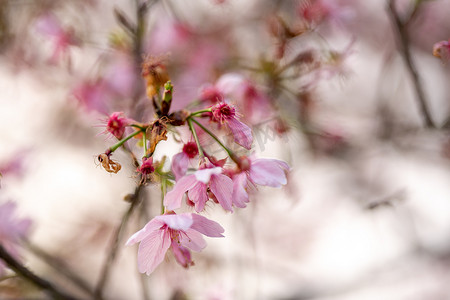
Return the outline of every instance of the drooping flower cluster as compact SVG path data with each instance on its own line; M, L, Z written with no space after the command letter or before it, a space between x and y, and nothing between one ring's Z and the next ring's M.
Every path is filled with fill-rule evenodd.
M162 261L169 248L173 254L177 262L186 268L194 264L189 250L200 251L206 246L200 234L212 237L222 237L224 230L220 225L197 214L189 213L176 213L175 210L190 209L192 206L196 213L202 213L207 206L218 204L227 212L234 212L234 208L244 208L250 200L250 193L256 190L256 185L275 187L280 187L287 183L286 172L290 170L288 164L280 160L256 158L254 154L250 156L240 156L223 142L220 133L231 132L234 142L247 150L251 149L253 142L253 136L251 128L243 122L237 106L231 103L229 97L233 95L233 89L245 87L245 93L240 93L248 98L257 94L256 89L252 95L248 95L249 84L240 77L233 75L206 93L201 91L202 100L198 111L183 110L170 112L173 88L163 60L148 55L144 63L142 75L146 82L147 95L155 109L156 119L143 124L125 117L123 113L116 112L111 114L105 125L107 131L117 138L118 142L98 157L103 167L110 173L117 173L121 167L119 163L111 159L112 153L122 146L131 151L127 142L133 137L139 139L144 152L141 162L137 161L136 171L141 179L138 184L160 183L162 187L164 209L161 215L154 218L128 240L127 245L139 243L138 262L140 272L150 274ZM189 142L184 143L181 151L171 158L171 172L164 171L165 157L160 161L155 161L154 154L159 143L168 139L168 132L177 132L179 126L187 126L190 131ZM205 142L208 138L223 149L228 157L217 159ZM172 184L173 188L168 192L167 188ZM133 131L125 137L127 130Z

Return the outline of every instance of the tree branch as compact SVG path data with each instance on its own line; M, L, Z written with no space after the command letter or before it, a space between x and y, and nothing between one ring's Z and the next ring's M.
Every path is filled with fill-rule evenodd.
M413 61L411 54L410 47L410 43L407 31L407 24L402 21L395 7L395 0L388 0L388 11L392 22L396 32L399 44L400 51L404 60L408 70L412 78L414 86L419 107L423 118L425 122L425 126L429 128L435 128L428 106L427 106L425 94L419 77L417 69ZM418 8L414 9L417 13Z
M8 253L4 247L0 243L0 258L13 270L19 275L33 283L37 286L43 289L49 293L54 299L65 300L76 300L76 298L57 289L53 284L46 280L36 275L24 266Z

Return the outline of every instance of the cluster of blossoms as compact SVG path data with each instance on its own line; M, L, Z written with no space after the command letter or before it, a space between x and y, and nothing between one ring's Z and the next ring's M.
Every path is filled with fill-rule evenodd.
M106 121L106 131L119 140L116 144L97 157L106 171L116 173L121 169L121 165L110 157L118 148L123 147L131 151L126 142L133 138L139 139L139 144L143 149L144 154L141 161L135 160L139 186L150 182L161 184L162 195L162 214L152 219L140 230L130 237L126 244L131 245L139 242L138 259L139 272L150 274L163 260L167 251L171 250L177 262L186 268L193 265L190 250L201 251L206 245L202 235L210 237L223 237L224 230L219 224L200 215L204 211L208 201L218 204L226 211L233 212L235 208L244 208L250 200L250 193L256 190L257 186L281 187L287 183L287 173L290 168L284 161L273 159L257 158L255 154L240 155L226 146L217 133L228 132L232 135L234 142L244 148L242 151L251 150L253 140L252 129L241 121L242 116L222 91L213 88L209 89L217 95L214 99L210 97L210 101L200 101L201 107L195 111L182 110L171 112L173 87L164 64L155 57L147 57L144 62L142 75L146 82L146 92L155 110L155 119L147 123L138 122L126 117L120 112L112 113ZM153 156L159 142L167 140L169 131L181 136L178 127L187 126L190 132L180 152L171 159L170 171L164 171L165 158L157 162ZM204 141L207 137L222 147L227 157L219 160L209 152ZM175 212L182 209L194 209L195 213ZM201 93L201 98L205 99L204 89ZM174 187L167 192L167 185Z

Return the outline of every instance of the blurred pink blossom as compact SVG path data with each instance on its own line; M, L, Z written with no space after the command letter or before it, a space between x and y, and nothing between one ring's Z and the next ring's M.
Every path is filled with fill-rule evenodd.
M41 35L45 36L51 40L53 44L53 52L50 59L50 63L57 63L62 57L68 53L70 45L71 46L79 45L79 41L75 36L72 28L64 29L60 21L53 13L48 13L38 18L34 25L36 29Z
M108 108L107 103L109 99L109 94L104 81L102 80L98 80L96 81L84 81L79 84L73 89L72 94L78 101L81 105L89 111L96 111L102 113L107 114Z

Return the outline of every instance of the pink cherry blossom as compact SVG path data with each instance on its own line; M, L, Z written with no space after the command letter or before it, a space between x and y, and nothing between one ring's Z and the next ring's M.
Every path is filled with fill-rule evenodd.
M450 40L446 41L441 41L437 43L434 44L433 49L433 54L434 56L439 58L444 62L446 62L450 60Z
M142 163L140 167L138 167L136 171L142 175L141 180L142 183L144 183L151 178L152 175L155 170L155 168L153 162L153 157L148 157L150 158L143 158Z
M258 159L250 157L241 157L240 172L239 172L233 176L233 206L244 208L249 201L249 196L247 191L249 184L254 184L278 188L287 183L286 171L290 170L289 165L285 162L280 160L260 158Z
M17 207L15 203L11 201L0 204L0 244L13 256L17 259L20 257L19 252L17 245L21 240L27 236L30 230L31 220L26 218L16 218L16 211ZM0 260L0 276L4 275L3 274L5 265L3 261Z
M233 190L233 183L231 179L222 173L223 169L219 167L207 168L196 171L195 174L187 175L178 180L172 190L168 192L164 200L164 204L168 210L173 210L180 207L183 196L185 192L188 192L188 199L194 203L196 212L200 212L204 209L205 205L209 198L208 193L208 188L223 208L228 211L233 211L231 198Z
M189 160L195 158L198 154L198 148L195 142L189 142L185 144L184 145L182 151L183 152L178 153L173 156L172 165L171 169L176 179L177 180L183 176L184 176L187 170L189 162Z
M130 124L131 120L127 118L125 118L123 112L115 112L110 115L106 121L106 128L105 132L108 132L118 139L120 140L125 132L126 127Z
M226 101L224 99L232 99L243 112L245 119L257 122L261 122L261 118L265 118L269 117L273 110L271 106L269 97L251 81L240 74L236 73L226 73L219 78L214 85L208 85L203 88L200 93L200 100L215 104Z
M184 267L188 267L193 264L189 249L199 252L207 246L201 234L211 237L223 237L224 230L218 223L196 214L188 213L183 214L167 214L158 216L154 218L141 229L130 237L126 244L127 246L135 244L140 242L138 253L138 268L141 273L151 274L155 269L163 260L168 249L171 249L177 261Z
M238 116L237 110L233 105L223 102L221 102L211 107L212 117L213 120L222 124L226 124L226 125L230 130L234 137L235 142L240 145L247 149L250 149L253 142L253 138L251 129L245 124L239 121Z

